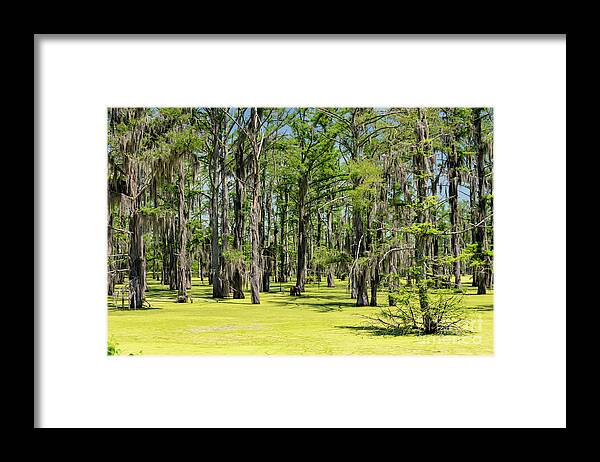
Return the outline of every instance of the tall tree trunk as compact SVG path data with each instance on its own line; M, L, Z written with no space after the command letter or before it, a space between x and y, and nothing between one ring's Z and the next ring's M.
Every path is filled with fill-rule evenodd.
M259 120L262 115L262 109L251 108L251 120L250 127L252 148L250 161L251 171L252 197L250 213L251 253L251 267L250 274L251 298L253 304L260 304L261 253L260 244L259 226L261 219L261 210L260 201L261 193L260 189L261 185L260 177L259 160L260 154L262 147L262 141L258 142Z
M158 244L156 234L154 234L153 239L153 255L152 268L153 278L154 280L158 280L157 266L158 254L157 256Z
M398 292L397 274L396 259L396 255L392 254L390 258L390 267L389 272L390 280L389 284L388 303L389 306L397 306L397 301L394 295Z
M280 220L281 237L280 252L280 256L279 263L280 265L278 282L287 282L287 262L288 254L287 243L288 235L286 231L287 229L287 218L288 198L288 194L287 190L284 190L283 197L283 203L281 207Z
M203 251L201 248L198 253L198 276L200 279L202 283L203 281Z
M278 224L275 216L273 219L273 249L272 247L273 262L272 266L275 277L275 281L279 281L278 273L279 263L279 253L278 230Z
M135 211L131 216L129 225L130 235L129 258L129 305L130 309L142 309L144 298L145 278L143 261L144 259L144 252L142 231L141 218L139 212Z
M185 303L188 301L187 290L187 283L188 279L187 274L187 261L186 248L187 244L186 227L185 202L185 181L184 160L180 157L178 162L179 164L179 180L178 184L179 202L179 252L177 262L177 303Z
M214 108L211 112L212 132L213 142L212 151L210 159L210 168L211 208L210 212L211 222L211 266L212 292L213 298L223 298L223 287L221 275L221 261L219 249L219 222L218 218L219 212L219 157L220 149L219 138L221 130L221 125L217 115L215 114L216 110Z
M487 223L489 227L485 234L486 238L486 249L493 248L493 220L491 216ZM493 195L491 195L493 188L492 178L490 174L485 183L485 187L490 195L489 200L486 204L490 211L493 211ZM493 289L493 266L488 257L488 263L486 266L487 283L486 284L488 288ZM488 160L492 163L493 155L493 141L490 141L486 144Z
M327 213L327 228L326 226L327 234L326 236L327 240L327 247L330 254L333 247L332 239L333 237L333 229L332 212L330 207ZM334 274L333 264L328 263L327 268L327 287L335 287Z
M169 286L170 290L177 290L177 279L178 275L177 270L177 245L175 241L175 220L171 219L169 226L168 242L169 256Z
M372 271L371 282L371 295L370 306L376 307L378 305L377 298L377 291L380 278L379 270L376 264Z
M164 226L165 225L161 225L161 242L162 250L161 273L161 284L168 285L168 257L169 259L168 250L166 230Z
M138 152L142 143L145 127L143 119L145 110L141 108L129 109L109 109L110 123L114 132L120 123L128 124L132 122L131 130L120 136L119 143L121 150L124 154L123 170L125 174L125 183L122 191L126 194L121 208L127 210L129 221L129 247L128 251L129 273L129 297L128 304L130 309L141 309L143 305L145 287L146 289L142 222L139 210L141 203L141 192L139 187L141 172L141 160L137 158Z
M317 217L316 245L317 249L321 247L321 243L322 223L320 214L318 214ZM322 269L320 263L316 263L316 279L319 284L321 281L321 273Z
M305 207L305 200L308 188L308 180L305 176L301 176L299 180L299 194L298 217L298 236L297 259L296 285L301 291L305 290L306 259L307 247L306 222L307 217Z
M356 306L367 306L369 303L367 292L367 269L365 265L357 261L365 254L365 240L363 224L360 212L357 210L353 210L353 225L356 257L358 257L353 271L352 284L352 289L353 295L356 299Z
M358 262L365 254L367 237L365 234L362 215L363 215L362 205L357 207L355 203L352 210L352 223L354 242L353 252L354 252L355 261L352 280L350 281L352 289L352 294L356 299L356 306L369 306L369 301L367 291L367 265ZM361 130L356 122L356 117L364 110L360 109L356 109L353 114L352 119L351 140L352 148L351 157L354 161L362 159L362 148L360 144ZM353 178L353 189L357 189L362 184L362 179L358 178Z
M222 297L228 297L230 294L230 285L229 281L230 267L225 257L228 250L229 224L228 223L228 205L229 207L227 180L226 175L226 163L227 151L224 147L220 156L221 186L221 261Z
M439 236L434 235L430 237L431 241L432 269L433 281L434 287L439 288L440 284L439 247ZM438 196L438 179L435 174L435 153L432 157L433 161L430 163L431 181L431 196ZM437 227L438 221L436 208L433 207L430 214L430 219L433 227Z
M267 292L270 290L271 257L268 239L269 239L270 221L270 203L271 193L270 188L267 188L266 181L266 175L263 174L261 188L264 192L261 204L262 207L261 216L267 218L262 220L261 220L259 228L261 253L261 292Z
M113 263L113 214L109 210L109 214L107 230L107 241L108 247L107 251L108 257L108 263L107 267L108 271L107 278L107 294L111 296L114 294L115 280L115 266Z
M456 142L452 136L451 147L451 152L448 164L449 190L450 221L451 227L451 247L453 258L454 288L460 288L461 280L461 273L459 256L460 254L458 228L458 198L460 182L460 177L458 173L459 161Z
M415 223L419 224L427 221L427 214L425 207L427 192L426 179L430 173L428 167L428 159L430 155L429 134L429 130L427 120L423 110L419 107L418 114L418 118L416 130L417 148L414 158L417 198L415 219ZM419 232L415 233L415 261L416 265L415 278L417 284L419 300L425 333L430 333L435 329L434 322L429 312L429 306L426 268L427 256L426 252L427 246L426 234Z
M377 292L381 277L378 259L377 257L373 262L373 266L371 270L371 297L370 306L376 307L378 305L377 296ZM375 254L376 250L381 244L383 240L383 231L381 226L378 226L375 234L375 238L371 245L371 253ZM379 201L375 206L373 214L382 218L380 210L381 204L384 204L385 198L385 188L381 187L379 191ZM371 223L370 227L372 227Z
M477 182L478 188L476 225L476 239L478 259L482 261L486 261L485 250L485 221L484 223L486 206L484 196L485 190L485 182L484 145L482 141L481 126L481 108L474 108L473 113L474 141L477 149ZM487 271L484 263L477 271L477 285L478 289L477 294L481 295L486 293Z
M244 155L244 135L242 130L240 130L240 137L234 153L235 157L235 178L234 217L234 248L241 254L243 250L244 221L243 206L245 202L246 194L246 189L245 185L246 177L246 171ZM232 287L234 299L241 299L245 298L244 290L243 275L245 271L243 259L239 259L234 266L232 273Z
M477 223L478 214L477 207L478 187L477 189L477 178L475 173L476 167L475 161L471 157L469 166L470 168L469 177L470 197L470 214L471 222L473 225ZM471 230L471 243L476 245L477 241L477 230L474 226ZM477 271L475 267L472 271L472 280L471 284L474 288L478 284L477 277Z
M143 232L141 218L139 211L139 196L138 192L139 182L139 168L138 161L128 158L128 193L131 198L131 215L129 221L129 230L130 234L129 249L129 305L130 309L139 309L143 308L145 283L144 260Z

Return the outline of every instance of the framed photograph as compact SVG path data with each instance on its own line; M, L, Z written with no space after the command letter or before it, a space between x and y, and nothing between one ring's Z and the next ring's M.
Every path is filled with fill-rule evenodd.
M165 37L36 35L35 41L37 303L35 311L36 427L564 427L566 423L566 292L565 279L566 35L520 37L320 36L205 36ZM537 232L548 219L554 225ZM552 201L545 196L552 183Z

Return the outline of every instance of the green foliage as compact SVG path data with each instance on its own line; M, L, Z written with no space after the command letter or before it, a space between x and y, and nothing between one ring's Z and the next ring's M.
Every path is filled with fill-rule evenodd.
M357 258L354 263L354 266L355 270L359 271L368 270L371 268L372 264L372 259L368 256L364 256Z
M406 206L410 204L402 198L404 197L400 194L396 194L391 198L390 202L390 206L397 207Z
M109 336L108 342L107 355L110 356L115 355L119 355L121 350L117 347L118 345L111 336L110 338Z
M357 160L352 160L348 162L348 166L349 178L354 181L373 185L381 182L381 178L382 170L380 166L375 164L371 159L359 159Z
M139 210L140 215L150 218L164 218L169 216L173 216L176 211L172 205L166 204L161 204L163 205L153 206L148 205L144 206L140 206L138 210Z
M415 334L419 335L430 334L463 334L468 333L464 327L466 319L462 306L462 295L446 290L425 291L426 295L426 308L423 304L423 296L425 281L411 286L405 286L395 293L390 293L390 298L396 302L396 306L383 308L378 315L369 317L377 326L397 335Z
M329 263L330 259L330 250L325 246L321 245L319 246L315 246L313 253L313 257L312 262L313 260L314 265L325 265Z
M483 203L487 206L493 201L493 194L484 194L483 196L482 194L482 199Z
M380 166L375 164L371 159L360 159L348 162L348 168L349 178L353 185L353 189L348 194L351 200L353 208L361 210L368 209L371 205L378 186L382 183L382 170Z
M233 248L229 248L223 252L223 256L226 261L233 267L241 268L240 269L244 267L244 265L249 266L250 262L249 257L245 256L243 250L238 250Z
M416 179L427 180L432 177L432 174L426 171L417 171L413 172L413 177Z
M404 231L410 234L425 236L439 234L440 230L430 222L425 222L421 223L414 223L410 225L403 228Z
M467 244L460 254L458 260L468 262L468 267L480 268L490 264L491 260L493 257L493 249L484 249L477 243L473 243L471 244Z
M341 263L347 264L352 263L353 259L347 252L336 249L330 249L323 245L315 246L312 260L315 265L320 265L324 266L336 264Z

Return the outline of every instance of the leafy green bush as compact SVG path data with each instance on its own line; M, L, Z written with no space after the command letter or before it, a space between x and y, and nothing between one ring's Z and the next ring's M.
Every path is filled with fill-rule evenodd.
M440 290L428 293L426 303L423 303L423 294L419 295L419 285L402 287L398 293L391 293L390 297L396 302L395 306L383 308L377 316L366 317L373 322L377 328L385 330L397 335L418 334L459 334L467 332L464 326L465 321L464 314L461 304L463 296L446 290Z
M117 348L117 343L111 338L108 339L108 344L107 355L110 356L115 355L119 355L121 350Z

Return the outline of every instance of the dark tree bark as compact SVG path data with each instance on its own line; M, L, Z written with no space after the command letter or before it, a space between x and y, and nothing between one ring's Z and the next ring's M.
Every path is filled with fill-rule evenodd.
M298 186L299 201L298 202L298 233L297 256L296 286L303 292L305 289L306 262L307 246L306 223L307 218L305 202L306 196L308 189L308 179L305 175L301 175L299 179Z
M381 277L378 259L375 259L371 273L371 295L370 306L376 307L378 305L377 296L377 292ZM375 238L372 244L372 253L375 253L376 248L380 246L383 240L383 231L380 226L376 229ZM384 202L385 198L385 191L383 187L381 187L379 193L379 201L374 210L373 214L379 214L380 218L383 218L379 212L380 208Z
M371 279L371 285L370 287L371 291L371 295L370 306L376 307L378 305L377 298L377 291L380 278L379 270L376 264L375 269L374 267L372 271L373 273Z
M459 257L460 253L458 229L459 222L458 209L458 198L460 182L460 177L458 172L459 160L456 144L456 140L452 136L451 147L451 151L448 162L449 196L450 217L451 231L451 248L454 259L453 265L454 283L454 288L459 288L461 283L461 271Z
M141 171L140 160L136 157L140 148L144 134L145 126L143 119L145 110L140 108L133 109L109 109L109 123L115 133L117 127L122 123L127 125L134 122L125 134L120 135L119 141L120 149L123 154L124 159L122 171L125 175L125 180L121 189L124 194L125 208L129 216L129 247L128 251L129 269L129 309L142 309L144 300L144 292L146 287L145 274L145 265L141 217L139 211L141 203L140 179Z
M275 281L279 281L278 273L279 263L279 253L278 230L278 224L274 216L273 233L273 249L272 253L273 257L273 262L272 266L275 277Z
M129 233L130 237L128 254L129 256L129 305L130 309L139 309L143 308L145 283L144 258L143 233L141 218L139 211L139 199L138 190L139 166L137 161L128 158L128 181L129 185L128 190L131 202L131 215L129 221Z
M171 219L170 223L169 238L169 254L170 252L169 261L169 284L170 290L177 290L178 284L177 258L178 248L178 243L176 240L176 227L175 220Z
M396 258L395 254L392 254L390 260L390 276L391 278L389 283L388 306L396 306L397 304L396 297L395 299L394 295L398 290L398 285L395 278L397 273Z
M154 235L153 238L153 250L152 271L152 276L154 280L158 280L157 264L158 258L157 252L158 246L158 241L156 235Z
M440 269L438 261L439 261L439 236L434 235L430 237L431 243L432 267L433 283L434 287L438 288L440 284ZM431 195L434 196L438 195L438 191L439 177L436 173L436 154L432 153L428 167L429 172L431 176ZM438 222L437 211L435 207L432 207L430 214L430 219L433 227L437 227Z
M169 258L167 244L166 230L163 227L161 230L161 244L162 250L161 273L161 284L166 285L168 284L168 256Z
M129 305L130 309L139 309L143 308L144 297L145 279L143 260L144 258L144 251L141 218L138 212L134 212L131 217L129 225L130 235L129 258Z
M263 141L258 141L259 133L259 125L262 114L262 109L258 108L252 108L251 112L250 131L251 137L250 141L252 146L251 152L250 163L252 191L252 197L250 213L251 253L251 267L250 274L251 298L253 304L260 304L261 255L259 226L261 219L261 205L260 207L261 187L259 161Z
M244 155L244 145L245 137L243 130L239 130L238 141L234 152L235 160L235 185L234 208L234 248L241 253L243 249L244 222L243 205L246 199L246 188L245 184L246 178L246 169ZM232 287L234 299L245 299L243 283L243 275L244 271L243 262L239 261L234 267L232 273Z
M493 239L494 235L493 230L493 217L490 217L488 221L486 222L488 226L485 233L486 241L486 249L493 248ZM486 266L486 284L487 288L493 288L493 266L488 258L488 263ZM487 156L489 161L492 162L493 156L493 141L490 140L486 145ZM486 176L485 187L486 191L491 194L493 190L492 176ZM493 195L491 195L486 203L488 210L493 211Z
M211 123L212 137L212 148L209 165L210 171L210 191L211 207L210 211L211 223L211 268L212 294L213 298L224 298L221 270L221 259L219 245L219 222L218 218L219 212L219 171L220 144L221 122L216 109L210 109L209 115Z
M353 273L352 283L353 295L356 300L356 306L367 306L369 303L367 292L367 269L365 265L361 264L356 264ZM365 252L365 244L363 222L362 223L361 213L356 209L353 213L353 222L354 238L356 249L355 251L358 258L363 257Z
M263 250L263 257L262 255L263 263L262 285L261 292L270 292L270 278L271 274L272 254L272 250L270 246Z
M203 258L203 250L201 249L199 249L198 254L198 276L200 279L202 283L203 281L203 263L204 265Z
M475 172L476 168L476 162L471 158L469 164L470 170L469 175L470 213L471 223L476 224L478 216L477 203L478 194L477 179ZM471 230L471 243L476 244L478 239L477 234L477 230L474 226ZM477 270L473 268L472 273L472 280L471 285L474 287L478 285Z
M485 176L484 153L485 148L482 141L481 126L481 108L475 108L473 111L473 121L474 141L477 151L477 185L478 189L476 221L477 224L475 237L477 246L477 253L480 260L485 261L485 224L484 222L486 210L486 206L484 197L485 189ZM485 265L477 269L477 285L478 289L477 294L481 295L486 294L487 273Z
M352 282L352 293L354 298L356 298L356 306L369 306L369 301L367 291L367 266L363 264L359 264L354 266ZM354 239L354 250L356 260L364 257L366 249L366 237L363 222L363 212L361 208L354 206L352 212L352 220ZM363 131L356 119L365 110L356 108L353 112L351 122L351 158L354 160L360 160L362 156L361 136ZM357 175L352 181L354 190L361 185L362 181Z
M222 288L221 286L222 297L228 297L230 294L230 281L229 283L230 266L225 257L228 250L229 229L228 216L228 209L229 205L226 169L227 151L223 146L220 158L220 169L221 175L220 179L221 187L221 252L220 257ZM222 143L226 143L224 139Z
M270 279L272 271L273 256L271 244L269 239L271 218L271 203L272 191L270 186L265 191L263 206L262 216L266 216L266 220L263 220L260 230L261 234L262 262L261 292L269 292L270 288ZM263 181L263 188L265 185Z
M328 250L331 252L333 245L332 241L333 237L333 230L332 211L330 207L327 213L327 224L326 228L327 232L326 237ZM334 274L333 264L327 264L327 287L335 287Z
M114 276L114 284L121 284L124 282L125 272L127 269L126 265L123 264L124 259L119 259L114 263L114 267L116 272ZM114 248L117 254L122 254L122 248L118 240L114 242Z
M107 294L111 296L114 294L115 280L115 266L112 259L113 249L113 214L109 211L109 216L107 229L108 257Z
M287 243L288 235L286 231L288 225L287 221L288 199L288 192L286 188L283 193L283 204L281 205L280 220L281 238L280 251L279 266L280 264L279 271L278 282L287 282L288 278L288 269L287 271L288 263L288 252Z
M261 292L267 292L270 290L270 280L272 259L269 244L270 216L270 209L271 187L267 188L266 181L266 176L263 171L261 188L264 192L264 196L261 202L261 216L267 219L261 220L259 228L261 255Z
M317 248L319 248L321 244L322 223L320 215L318 213L317 218L316 244ZM321 281L321 271L322 271L320 263L316 263L316 279L319 284Z
M187 276L188 269L186 252L187 240L185 205L185 182L184 159L180 157L178 162L179 164L179 179L178 183L179 205L178 223L179 227L179 252L177 262L177 303L185 303L188 301L187 288L188 277Z

